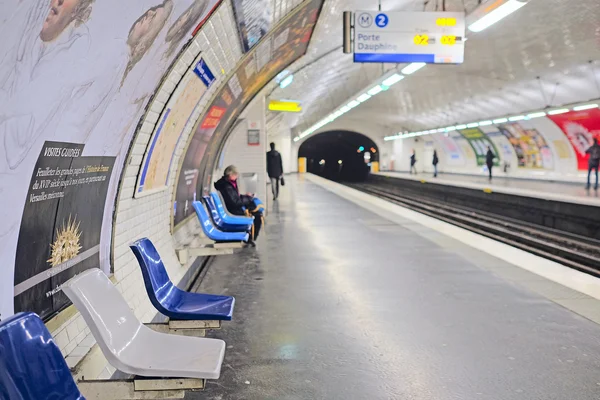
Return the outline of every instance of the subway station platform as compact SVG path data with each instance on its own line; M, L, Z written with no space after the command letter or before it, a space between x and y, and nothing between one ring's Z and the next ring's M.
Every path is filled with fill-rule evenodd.
M421 173L414 175L402 172L381 172L377 174L396 178L428 182L443 185L474 189L489 190L499 193L527 197L531 197L565 202L579 204L600 206L600 192L592 189L587 191L584 184L573 183L501 177L496 177L490 182L487 176L483 175L479 176L456 174L440 174L436 179L429 173Z
M600 387L600 286L598 280L478 236L402 209L313 176L290 177L278 202L273 204L257 249L246 249L239 254L216 257L194 290L236 296L236 307L233 321L211 335L226 340L227 350L220 380L208 382L206 391L187 394L188 399L266 400L325 399L388 399L589 400L598 398Z

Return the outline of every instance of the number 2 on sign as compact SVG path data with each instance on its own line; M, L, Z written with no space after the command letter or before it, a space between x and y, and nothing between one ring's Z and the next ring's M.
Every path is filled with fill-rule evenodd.
M416 45L420 45L425 46L429 44L429 37L427 34L424 34L420 35L416 35L414 38L414 42Z
M448 35L449 36L442 36L441 41L442 45L447 45L452 46L456 44L456 36L452 36Z

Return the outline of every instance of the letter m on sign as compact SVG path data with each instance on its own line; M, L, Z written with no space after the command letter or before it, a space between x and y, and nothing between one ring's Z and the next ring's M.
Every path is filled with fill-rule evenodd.
M363 13L358 16L358 24L363 28L369 28L372 24L372 17L370 14L366 13Z

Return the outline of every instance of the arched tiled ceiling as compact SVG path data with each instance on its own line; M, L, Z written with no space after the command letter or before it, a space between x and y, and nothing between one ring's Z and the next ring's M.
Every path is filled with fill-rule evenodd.
M351 119L371 119L387 126L390 133L406 130L412 131L497 116L600 97L600 63L592 60L600 60L600 9L598 0L531 0L526 6L499 23L478 34L469 34L466 46L466 62L462 65L430 65L407 78L388 91L377 96L341 117ZM341 13L346 10L376 9L378 1L352 0L326 0L323 12L307 56L291 67L296 73L293 84L282 90L273 84L266 92L272 99L294 99L302 102L303 112L299 114L268 114L268 128L272 136L291 129L296 132L306 129L327 115L351 96L369 85L396 64L354 64L351 56L341 52L342 34ZM433 11L442 1L430 0L424 8L424 0L382 0L382 9L407 11L424 10ZM474 10L478 0L446 0L446 11Z

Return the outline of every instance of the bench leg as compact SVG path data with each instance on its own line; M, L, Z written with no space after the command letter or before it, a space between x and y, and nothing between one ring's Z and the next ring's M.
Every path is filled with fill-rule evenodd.
M199 390L204 388L204 380L200 379L169 379L115 380L109 380L79 381L78 386L84 397L88 400L141 400L164 399L184 399L186 390Z

